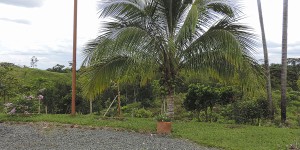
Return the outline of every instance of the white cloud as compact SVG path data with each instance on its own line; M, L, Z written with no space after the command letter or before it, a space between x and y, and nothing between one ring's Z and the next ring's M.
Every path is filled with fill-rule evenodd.
M32 8L35 7L39 7L43 5L43 1L45 0L0 0L0 3L4 3L5 4L17 6L24 7Z
M269 55L269 59L271 63L281 63L281 51L282 29L282 19L283 3L282 1L266 0L261 0L263 14L265 30ZM299 38L300 28L296 26L298 26L298 7L300 4L300 0L289 0L288 36L288 57L300 57L300 51L299 47L293 47L292 44L296 44L296 45L300 46ZM261 35L257 6L257 0L241 0L244 5L244 12L247 17L243 22L247 23L253 27L258 35ZM263 59L263 51L261 47L255 56L259 59ZM273 46L276 45L276 48ZM299 51L297 54L297 50Z
M73 1L67 0L45 0L42 6L33 8L20 7L13 5L5 5L0 3L0 56L1 54L0 61L7 61L22 65L29 65L31 56L35 56L40 60L38 63L38 68L44 69L52 67L57 64L62 64L66 66L68 65L68 61L72 60L73 20ZM77 46L78 60L77 66L79 66L81 62L81 58L80 53L83 46L90 40L96 37L98 29L98 19L95 0L78 0L78 27L77 35L78 42ZM24 24L24 20L31 24Z
M45 69L50 68L57 64L62 64L68 67L68 61L72 60L73 19L73 0L0 0L0 62L4 61L30 66L30 57L35 56L39 59L38 68ZM270 61L280 63L281 59L282 5L282 1L266 0L262 0L262 6L268 43ZM90 40L94 38L98 35L100 21L97 12L97 0L78 0L78 27L77 64L80 65L82 58L81 54L83 46ZM300 42L298 35L300 29L297 23L298 7L300 4L300 0L289 0L289 27L288 39L289 43L288 52L288 57L300 57L300 52L298 53ZM247 18L243 22L253 27L258 35L260 34L260 29L258 17L256 0L239 0L244 6L244 12ZM262 48L260 48L255 55L258 59L263 59Z

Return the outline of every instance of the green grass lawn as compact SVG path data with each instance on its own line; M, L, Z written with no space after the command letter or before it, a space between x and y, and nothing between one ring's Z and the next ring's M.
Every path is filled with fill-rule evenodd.
M285 145L300 143L300 130L298 129L268 127L264 127L241 125L212 123L192 122L183 122L175 121L172 125L173 127L172 136L191 140L201 145L222 148L231 150L262 150L287 149ZM99 127L111 127L120 129L131 130L144 133L155 133L156 127L156 122L154 119L132 118L127 118L123 120L107 119L99 119L99 116L91 115L79 115L75 116L65 115L35 115L26 117L8 116L4 114L0 114L0 121L35 122L43 121L52 122L92 126Z

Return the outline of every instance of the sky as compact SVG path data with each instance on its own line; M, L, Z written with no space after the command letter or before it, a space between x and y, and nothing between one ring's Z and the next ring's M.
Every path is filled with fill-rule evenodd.
M70 61L72 61L73 17L73 0L0 0L0 62L8 62L23 66L30 66L30 59L34 56L38 59L37 68L42 69L51 68L57 64L68 66ZM282 0L261 0L262 5L265 29L270 63L281 63L282 14ZM97 37L100 26L99 25L100 21L97 12L97 0L78 0L78 16L77 47L77 68L82 64L82 50L87 42ZM300 38L298 38L300 28L297 25L298 12L299 0L289 0L288 42L288 57L300 57ZM237 0L243 6L242 10L246 17L241 22L253 28L256 35L260 36L260 29L257 6L256 0ZM263 51L261 45L254 55L257 60L263 59Z

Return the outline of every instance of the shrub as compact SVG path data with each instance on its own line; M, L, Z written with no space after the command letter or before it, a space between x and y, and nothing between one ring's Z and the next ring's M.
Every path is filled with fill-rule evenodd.
M138 109L133 113L134 115L134 117L143 118L147 118L152 117L152 112L147 110L143 108L142 109Z
M155 117L155 119L159 122L170 122L171 120L171 118L170 118L164 114L161 114Z
M227 105L229 106L224 110L223 109L222 115L228 118L233 120L237 123L242 124L249 123L253 124L257 123L263 118L267 118L268 116L268 106L267 101L263 99L260 99L256 101L248 101L236 102L231 105Z
M13 103L8 103L4 104L5 108L5 112L8 114L22 113L26 114L36 112L38 107L38 99L32 96L25 96L21 98L20 98Z
M135 117L134 114L135 114L137 110L141 108L141 103L139 102L135 102L133 103L125 105L127 106L123 106L122 105L121 110L123 114L123 116L130 117Z
M208 115L208 108L210 108L212 114L212 110L215 104L219 101L220 95L220 91L216 88L199 84L191 84L189 87L189 89L185 99L183 103L183 106L189 111L196 111L199 113L203 110L205 111L205 115L206 121L211 120ZM198 120L200 120L199 115L198 116Z

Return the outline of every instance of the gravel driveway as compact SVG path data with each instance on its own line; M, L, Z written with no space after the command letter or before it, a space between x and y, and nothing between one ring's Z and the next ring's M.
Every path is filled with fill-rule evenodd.
M150 134L141 134L132 132L120 131L116 131L109 129L104 129L88 127L84 127L69 125L61 125L50 123L30 123L22 124L4 123L0 123L0 150L48 150L52 149L63 150L70 150L68 149L77 150L126 150L181 150L213 150L210 148L200 147L200 146L186 140L177 139Z

